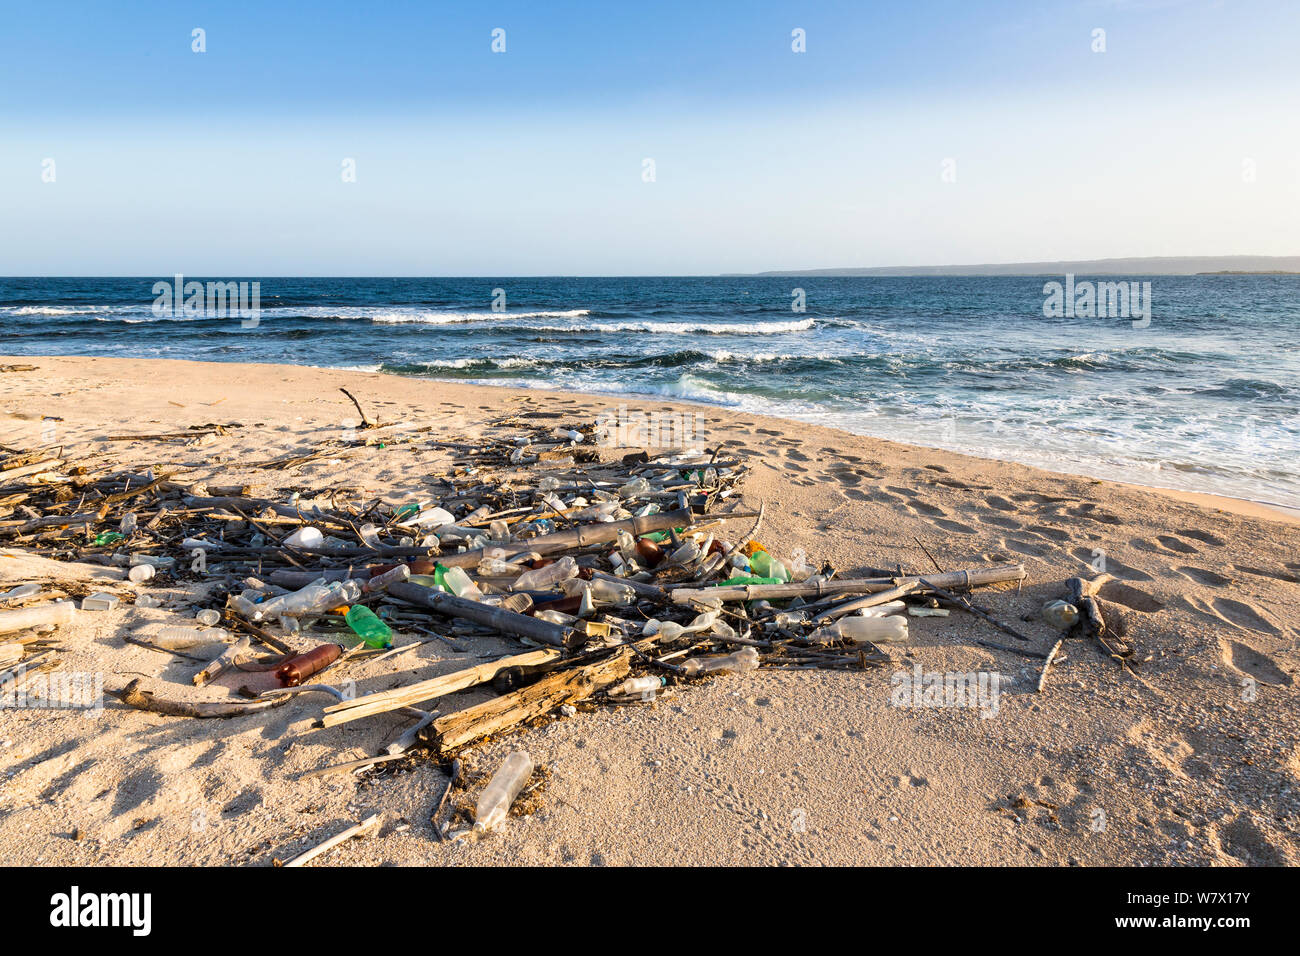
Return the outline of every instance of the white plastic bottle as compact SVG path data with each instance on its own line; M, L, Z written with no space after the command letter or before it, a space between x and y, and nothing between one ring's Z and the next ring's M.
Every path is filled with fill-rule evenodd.
M474 830L480 833L493 828L505 820L511 806L532 775L534 763L526 751L515 751L508 755L481 795L476 805Z
M832 628L838 637L853 643L906 643L909 639L907 618L898 615L879 617L850 616L840 619Z

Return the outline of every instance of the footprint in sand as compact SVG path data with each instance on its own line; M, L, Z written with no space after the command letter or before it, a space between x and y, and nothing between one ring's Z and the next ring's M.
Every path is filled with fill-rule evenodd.
M1215 597L1207 601L1195 595L1187 595L1183 598L1191 608L1206 616L1233 627L1271 635L1281 635L1281 629L1265 618L1258 609L1239 601L1222 597Z
M1265 833L1248 814L1242 814L1213 833L1212 843L1223 854L1251 866L1284 866L1290 862L1281 842Z
M1151 613L1162 609L1165 605L1147 592L1117 580L1112 580L1105 583L1101 588L1098 593L1101 598L1143 613Z
M1192 546L1172 535L1159 535L1156 540L1170 550L1185 554L1195 554L1200 553L1198 549Z
M978 518L981 522L1012 530L1018 530L1023 527L1023 523L1013 518L997 515L983 515Z
M1155 580L1153 576L1113 558L1103 549L1091 549L1079 546L1071 551L1074 556L1091 567L1097 562L1096 570L1112 574L1132 581L1151 582Z
M937 526L951 532L966 534L973 534L977 533L976 529L970 526L957 521L940 518L937 518L932 522Z
M1271 657L1242 642L1234 641L1220 640L1221 657L1225 665L1262 683L1278 686L1290 686L1292 682L1291 676L1284 672Z
M1230 579L1210 570L1198 568L1191 566L1182 566L1175 569L1181 575L1199 584L1218 587L1226 586L1232 583Z
M1209 533L1193 529L1178 529L1178 534L1185 537L1189 537L1202 542L1216 547L1220 547L1224 546L1226 542L1219 538Z
M1027 530L1037 533L1045 537L1058 541L1065 541L1070 540L1074 535L1064 530L1041 525L1030 526Z
M1238 571L1256 576L1270 578L1277 580L1293 583L1300 583L1300 576L1280 571L1273 571L1251 566L1233 565L1233 568Z
M1223 597L1214 597L1211 602L1218 614L1230 622L1239 626L1264 633L1276 635L1282 631L1269 621L1255 608L1243 602Z
M986 503L990 506L998 510L1006 512L1017 512L1019 509L1010 501L1000 496L994 495L986 498Z
M939 507L914 498L907 500L907 507L911 510L918 513L932 517L939 517L947 515L946 511Z
M802 462L806 462L810 460L810 458L798 451L792 449L786 452L786 457L795 461Z

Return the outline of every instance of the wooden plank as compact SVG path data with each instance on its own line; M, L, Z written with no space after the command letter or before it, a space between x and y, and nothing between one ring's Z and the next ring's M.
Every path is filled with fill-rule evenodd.
M324 708L323 727L331 727L365 717L377 715L425 701L433 700L458 691L489 682L500 672L514 667L525 668L542 666L561 660L562 654L558 649L544 648L487 662L400 688L367 695Z

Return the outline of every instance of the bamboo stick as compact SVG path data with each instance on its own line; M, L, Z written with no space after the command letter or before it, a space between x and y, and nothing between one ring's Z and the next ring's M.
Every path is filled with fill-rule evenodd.
M699 589L678 587L671 590L673 602L681 604L704 600L741 601L859 593L872 594L889 590L909 583L934 585L950 588L968 588L988 584L1022 580L1027 576L1023 565L1010 564L930 575L824 581L811 584L799 583L724 586Z
M308 850L281 865L285 867L300 867L337 846L355 837L366 835L378 825L382 818L382 814L374 814L360 822L348 828L335 836Z

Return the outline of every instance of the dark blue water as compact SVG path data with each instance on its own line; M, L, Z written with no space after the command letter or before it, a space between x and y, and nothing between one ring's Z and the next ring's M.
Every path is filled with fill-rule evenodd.
M1300 276L1152 277L1152 321L1144 329L1123 318L1044 318L1044 277L842 278L261 279L260 324L244 329L237 318L157 316L152 287L159 278L0 279L1 352L18 355L73 354L296 363L487 383L670 397L730 406L839 426L852 431L1148 485L1222 493L1300 507ZM806 290L806 312L792 311L794 288ZM505 289L505 312L493 311L493 289Z

